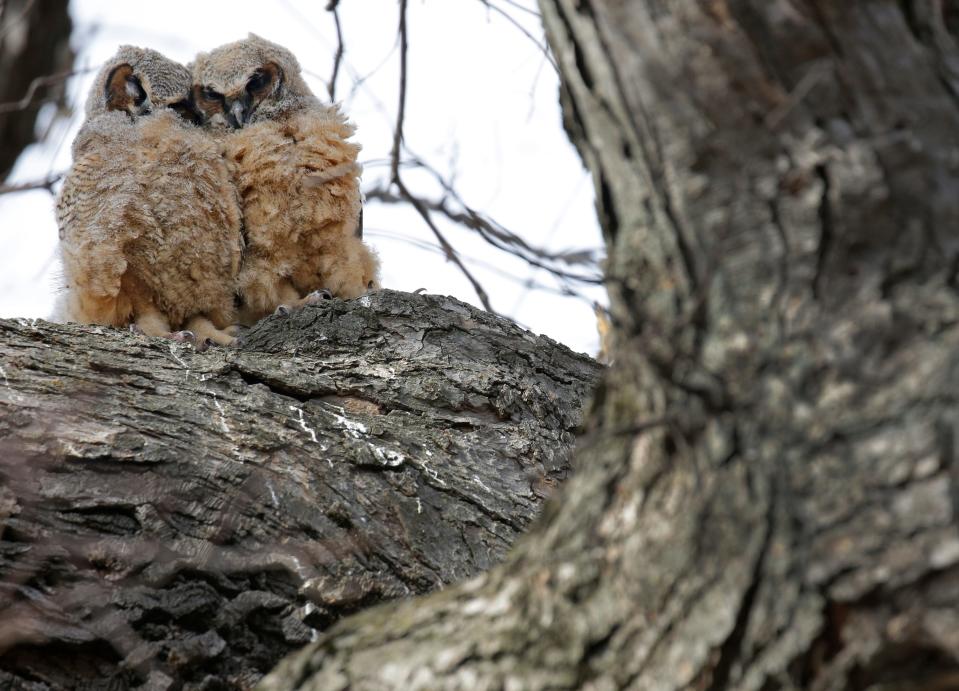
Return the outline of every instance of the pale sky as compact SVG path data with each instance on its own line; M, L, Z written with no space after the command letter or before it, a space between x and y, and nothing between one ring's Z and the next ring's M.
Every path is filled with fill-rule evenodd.
M530 37L479 0L411 0L408 17L410 46L405 139L408 148L454 182L465 202L522 236L529 244L556 251L603 248L593 205L593 184L561 127L556 72ZM148 46L186 64L196 53L256 32L296 53L313 92L324 99L337 39L331 15L319 0L283 0L269 3L255 0L165 0L153 3L110 0L71 0L78 69L91 68L69 81L69 95L79 114L96 70L122 44ZM375 187L387 175L398 89L397 0L342 0L339 11L347 50L337 84L337 98L358 127L356 140L363 145L364 189ZM489 246L474 233L438 219L438 224L489 294L494 309L581 352L595 354L599 343L590 300L607 301L600 287L575 286L586 300L526 286L531 281L555 290L558 286L551 276ZM53 215L53 197L44 190L0 196L0 317L46 317L52 308L59 269L55 256L57 230ZM370 201L364 211L365 238L380 252L384 287L450 295L479 306L475 292L456 267L440 254L434 236L412 209ZM43 143L27 149L7 183L35 180L70 166L70 143L81 122L57 122ZM543 31L535 14L535 0L500 0L492 3L506 11L539 42ZM437 199L441 189L423 173L409 171L404 178L416 193ZM40 128L49 123L49 113L41 115Z

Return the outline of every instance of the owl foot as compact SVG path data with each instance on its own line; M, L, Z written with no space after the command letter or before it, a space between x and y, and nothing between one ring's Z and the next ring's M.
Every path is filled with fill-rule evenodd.
M228 327L225 329L219 329L206 316L198 315L189 320L186 325L196 336L197 350L201 352L213 345L220 345L227 346L232 344L235 339L234 334L229 331L234 327Z
M328 289L322 289L311 292L300 301L301 305L319 304L327 300L332 300L334 296Z
M232 345L236 337L228 334L223 330L211 329L210 331L198 331L198 343L202 344L204 350L209 347L217 345L226 346Z
M188 343L196 346L196 336L192 331L184 330L183 331L171 332L164 336L167 339L182 343Z
M321 289L312 292L290 304L282 304L277 307L274 312L275 315L284 316L288 315L292 311L310 305L320 304L328 300L332 300L334 296L329 290Z
M129 332L136 335L140 336L144 336L146 335L142 328L135 323L131 323L128 328Z

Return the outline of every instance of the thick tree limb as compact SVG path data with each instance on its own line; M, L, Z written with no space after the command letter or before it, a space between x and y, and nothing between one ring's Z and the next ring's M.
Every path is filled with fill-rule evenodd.
M195 353L190 346L98 328L0 319L0 517L0 686L34 683L29 689L74 688L87 681L123 688L246 688L288 651L303 644L343 615L383 600L425 592L475 575L499 561L567 471L569 448L599 368L591 359L450 298L383 291L356 301L336 301L265 321L246 334L240 347Z
M959 475L955 441L959 411L959 240L959 168L955 164L958 119L954 14L933 0L850 2L540 0L543 19L563 76L562 97L568 130L593 174L607 245L615 362L602 388L571 478L503 564L477 579L420 599L389 604L344 620L266 677L262 689L591 689L727 689L908 690L957 688L959 662Z

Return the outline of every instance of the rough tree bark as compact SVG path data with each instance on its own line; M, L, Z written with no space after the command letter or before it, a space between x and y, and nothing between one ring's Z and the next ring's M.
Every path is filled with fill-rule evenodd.
M467 583L424 598L384 605L345 620L265 678L262 689L959 689L959 469L957 399L959 388L959 62L956 3L933 0L541 0L542 18L562 71L562 98L568 130L593 174L609 253L608 277L615 331L614 364L598 396L573 475L503 565Z
M99 328L0 319L0 687L36 689L247 689L287 653L301 646L343 615L380 601L429 591L474 575L499 561L567 470L570 444L600 367L591 359L450 298L382 292L354 301L337 301L265 320L244 336L241 346L198 353L186 345Z
M35 125L37 116L44 103L55 102L62 103L66 76L74 57L69 45L72 23L67 8L69 0L4 0L0 5L0 180L6 178L23 149L35 141Z

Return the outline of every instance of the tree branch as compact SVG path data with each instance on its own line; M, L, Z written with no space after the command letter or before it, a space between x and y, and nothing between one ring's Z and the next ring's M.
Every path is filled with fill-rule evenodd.
M335 2L330 2L326 9L332 12L337 36L337 46L334 57L332 72L328 85L328 90L331 102L335 102L335 94L338 75L345 50L343 37L340 20L338 12L338 0Z
M533 337L513 323L447 297L419 296L384 290L354 301L335 300L261 321L233 348L196 352L188 346L100 327L49 324L38 320L0 320L0 684L18 689L25 679L54 689L100 684L117 686L249 688L282 657L346 614L385 600L430 591L479 573L500 560L568 470L570 446L582 419L582 404L600 372L595 362L545 338Z
M478 232L482 238L498 249L513 255L531 265L544 270L559 278L590 285L602 285L603 279L599 273L589 275L570 272L548 264L535 257L571 264L594 264L590 250L581 250L565 253L551 253L531 247L517 235L499 226L470 207L464 207L464 211L454 211L445 200L430 200L418 195L412 195L424 209L441 215L453 222ZM410 203L410 197L397 195L384 188L380 187L365 191L367 199L389 204Z
M0 185L0 195L41 189L45 189L52 194L54 185L62 179L64 173L57 173L40 180L28 181L28 182L12 184L4 184Z
M487 293L480 283L462 261L453 247L431 218L429 210L411 193L401 178L400 171L400 162L403 143L403 129L406 105L408 40L407 27L407 0L400 0L399 36L400 48L400 66L398 108L392 147L390 180L404 198L411 204L427 225L442 247L449 261L453 262L470 283L484 308L490 312L494 312Z

